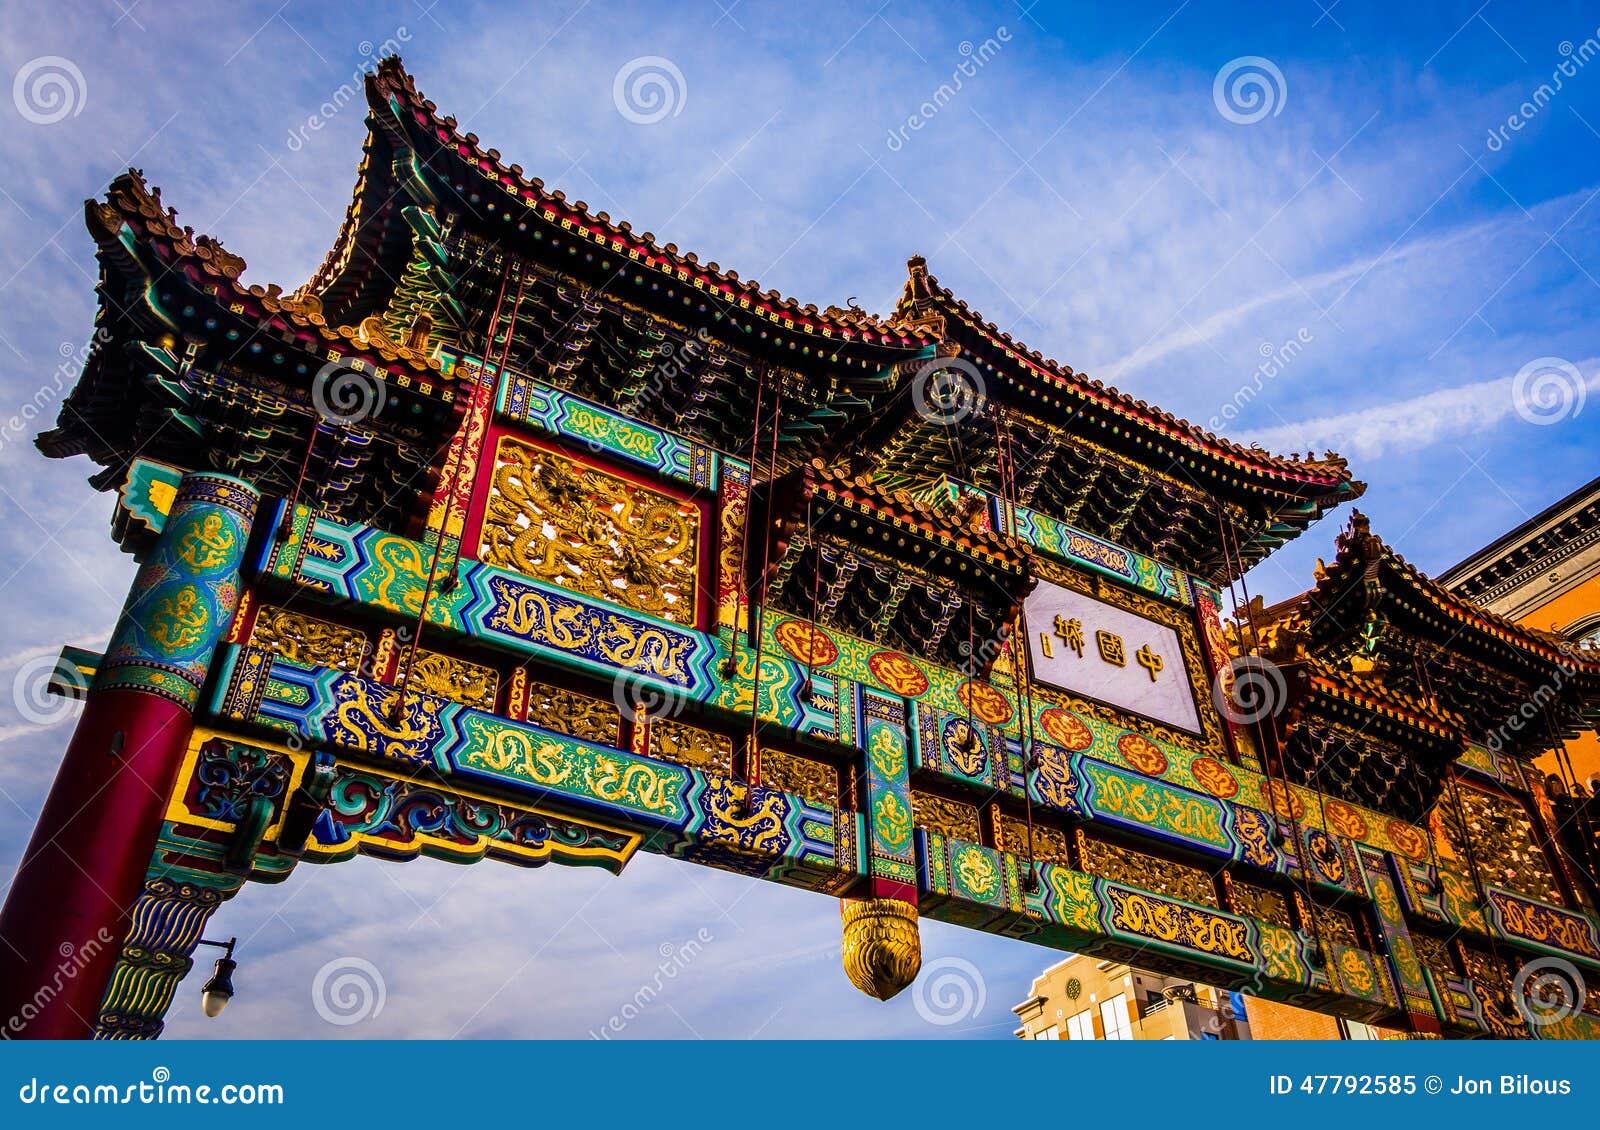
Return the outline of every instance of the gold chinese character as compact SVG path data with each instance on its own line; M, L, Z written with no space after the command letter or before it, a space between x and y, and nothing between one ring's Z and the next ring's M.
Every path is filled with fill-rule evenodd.
M1081 659L1085 645L1081 621L1075 618L1069 620L1058 614L1054 619L1055 634L1060 638L1067 647L1075 651Z
M1053 659L1053 652L1051 644L1051 635L1047 632L1040 632L1040 638L1041 652L1044 659Z
M1102 630L1097 630L1095 636L1101 657L1106 662L1121 667L1126 665L1126 658L1123 640L1118 636L1108 631Z
M1151 681L1155 682L1158 674L1164 667L1164 661L1160 655L1151 651L1149 644L1144 644L1136 654L1137 663L1148 671Z

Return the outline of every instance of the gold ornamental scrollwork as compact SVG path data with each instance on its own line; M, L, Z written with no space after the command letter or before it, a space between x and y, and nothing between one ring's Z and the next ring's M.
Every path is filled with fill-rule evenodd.
M491 713L495 712L500 677L493 668L439 653L420 651L412 672L411 686L419 691Z
M366 648L366 638L360 631L276 606L263 605L257 614L250 640L252 645L265 648L291 662L308 667L323 666L354 674L359 673Z
M531 444L507 437L499 441L479 553L484 561L589 596L602 598L674 623L693 624L695 616L700 513L693 505L626 479L611 475Z

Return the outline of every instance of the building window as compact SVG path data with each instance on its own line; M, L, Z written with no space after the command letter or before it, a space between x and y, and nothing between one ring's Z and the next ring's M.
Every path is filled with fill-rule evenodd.
M1600 617L1590 616L1582 619L1567 629L1566 634L1578 649L1586 651L1600 650Z
M1034 1033L1034 1040L1059 1040L1059 1028L1055 1025L1050 1025L1045 1028Z
M1127 994L1121 993L1101 1003L1100 1008L1106 1040L1132 1040L1133 1037L1129 1015Z
M1067 1019L1067 1028L1068 1038L1072 1040L1091 1040L1095 1038L1093 1029L1092 1010L1086 1009L1072 1016Z

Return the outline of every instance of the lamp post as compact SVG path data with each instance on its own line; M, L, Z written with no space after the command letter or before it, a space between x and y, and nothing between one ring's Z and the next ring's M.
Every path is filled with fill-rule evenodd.
M224 955L216 960L212 976L202 988L201 1000L203 1014L209 1018L214 1018L221 1014L234 994L234 990L231 978L238 965L232 956L237 940L236 936L223 943L202 939L196 944L219 948L225 951Z

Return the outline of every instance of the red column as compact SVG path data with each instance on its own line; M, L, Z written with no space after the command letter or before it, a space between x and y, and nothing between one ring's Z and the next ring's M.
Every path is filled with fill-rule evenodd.
M90 1037L159 836L166 807L191 734L193 712L213 654L234 612L239 590L238 573L257 497L252 487L224 475L190 474L181 483L162 533L143 563L0 915L0 1038L81 1038Z
M192 728L192 715L173 702L135 691L107 690L91 696L63 760L0 916L0 1034L7 1038L86 1038L91 1034L128 925L128 917L141 892L168 799Z

